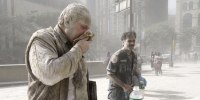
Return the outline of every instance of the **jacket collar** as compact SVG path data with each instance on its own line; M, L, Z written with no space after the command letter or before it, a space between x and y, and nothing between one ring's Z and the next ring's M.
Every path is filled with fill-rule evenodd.
M57 24L54 28L54 31L59 34L60 37L63 42L65 43L69 42L67 39L66 35L64 34L58 25Z

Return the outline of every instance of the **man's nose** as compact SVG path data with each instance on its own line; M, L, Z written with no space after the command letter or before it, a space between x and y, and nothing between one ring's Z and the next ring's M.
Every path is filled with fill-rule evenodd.
M130 42L131 46L132 45L136 44L134 42Z
M91 30L88 29L84 29L84 32L89 31Z

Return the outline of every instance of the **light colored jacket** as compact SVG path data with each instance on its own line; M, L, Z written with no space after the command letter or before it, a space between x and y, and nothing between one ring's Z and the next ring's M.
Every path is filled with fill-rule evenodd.
M87 76L86 78L87 70L82 55L83 55L80 47L76 45L70 47L69 43L66 39L65 35L61 32L58 26L57 25L54 29L50 27L50 28L40 30L34 33L33 34L27 46L25 60L28 72L29 85L28 86L28 96L29 100L88 100L87 85Z

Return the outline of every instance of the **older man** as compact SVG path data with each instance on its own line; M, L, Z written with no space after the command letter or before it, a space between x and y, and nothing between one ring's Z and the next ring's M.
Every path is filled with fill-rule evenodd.
M80 4L71 4L66 7L62 12L58 20L58 24L53 28L51 27L44 29L39 30L34 33L30 39L26 51L26 64L28 72L29 78L28 76L29 81L28 88L28 96L29 100L88 100L87 85L87 78L86 76L87 72L87 68L84 63L83 54L87 52L90 46L91 41L87 41L89 38L83 38L80 40L75 42L74 40L76 40L90 28L91 20L88 9L84 6Z

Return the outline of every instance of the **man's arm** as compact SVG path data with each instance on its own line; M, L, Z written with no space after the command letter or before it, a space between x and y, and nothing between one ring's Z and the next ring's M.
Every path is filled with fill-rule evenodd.
M81 48L77 45L76 45L68 52L60 57L58 57L58 55L56 51L53 51L49 49L49 46L45 46L47 45L37 40L35 41L34 41L31 47L29 54L29 59L31 68L34 75L44 84L49 85L53 85L62 80L65 78L67 78L74 74L78 67L78 63L82 57L83 54L82 53Z
M118 78L116 77L117 71L117 69L119 58L117 54L113 54L107 66L107 74L110 80L111 80L122 88L123 88L124 92L129 92L129 94L132 90L132 87L130 85L126 84Z
M110 79L118 85L123 88L124 92L129 92L130 93L132 91L132 87L130 85L126 84L119 79L113 74L108 74L109 79Z

